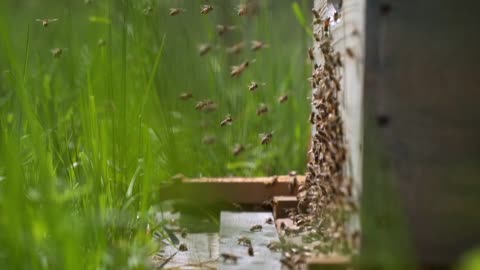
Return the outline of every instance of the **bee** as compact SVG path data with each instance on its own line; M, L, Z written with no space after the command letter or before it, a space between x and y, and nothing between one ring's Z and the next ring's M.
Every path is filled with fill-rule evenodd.
M253 51L257 51L264 48L268 48L269 46L269 45L261 41L256 40L252 40L254 41L251 41L251 50Z
M354 53L352 48L347 47L346 50L347 55L351 58L355 58L355 53Z
M233 154L234 156L238 156L240 154L245 150L245 147L244 146L240 144L236 144L233 150Z
M51 50L52 55L56 58L59 58L62 54L63 53L63 49L61 48L55 48Z
M255 232L262 231L263 228L262 225L256 224L258 225L253 225L250 229L251 232Z
M263 204L261 204L263 208L267 209L271 209L273 205L272 199L268 199L270 200L266 200L261 203Z
M273 219L271 218L267 218L265 222L267 224L271 224L269 225L273 224Z
M340 16L341 15L337 12L335 12L333 18L335 23L336 22L339 20Z
M198 46L198 51L200 56L202 56L206 54L211 50L211 46L208 44L202 44Z
M244 16L248 15L248 6L246 5L238 5L237 8L237 12L238 16Z
M311 61L314 61L314 55L313 48L309 48L308 51L308 56Z
M186 9L178 8L170 8L170 10L169 15L171 16L175 16L181 13L186 12Z
M154 9L150 6L146 7L144 10L143 8L143 13L146 15L150 15L153 10Z
M203 111L208 112L210 112L215 111L218 107L217 103L216 103L212 101L209 102L204 106Z
M229 125L231 125L233 121L233 120L230 115L227 115L225 119L221 121L220 126L223 127Z
M231 69L231 77L239 77L243 72L249 65L249 61L248 60L242 63L238 66L232 66Z
M269 144L273 136L273 132L268 132L270 133L259 134L262 136L261 140L261 144L264 145L265 145Z
M223 25L217 25L216 27L218 35L221 36L229 31L234 30L236 27L232 25L231 26Z
M330 26L330 18L328 18L324 20L323 23L323 31L325 32L329 32Z
M241 52L244 48L244 43L242 42L240 42L231 46L226 49L227 53L233 54L237 54Z
M186 244L183 243L179 245L178 250L181 251L188 251L188 249L186 245Z
M100 47L102 47L106 45L106 41L102 38L98 40L97 45Z
M255 91L259 86L264 86L267 84L265 83L258 83L254 81L253 81L248 85L248 89L251 91Z
M286 228L286 224L283 222L281 222L280 225L280 229L285 230Z
M249 246L248 249L248 255L250 256L254 256L254 251L252 246Z
M244 237L241 237L237 239L237 243L238 245L247 246L252 246L251 240L247 237L243 236Z
M185 228L184 227L181 231L181 236L182 238L186 238L187 236L187 232Z
M48 25L52 22L58 21L58 19L36 19L37 22L41 22L43 27L48 27Z
M196 110L203 110L208 103L212 101L207 100L203 100L205 101L198 101L195 107Z
M240 257L232 254L226 253L222 253L221 252L220 257L222 257L224 263L228 262L229 261L233 263L233 264L237 264L237 261L239 258Z
M271 181L265 184L267 186L274 186L277 182L278 184L278 176L273 176L275 177L272 177Z
M268 112L268 108L265 104L261 104L259 108L258 108L256 112L257 116L259 116L267 113Z
M202 143L208 145L214 144L216 141L216 137L212 135L205 135L202 140Z
M288 99L288 95L285 94L285 95L280 96L278 99L278 101L279 103L283 103L287 101Z
M312 12L315 18L316 19L317 19L321 18L320 13L316 10L313 8L312 7Z
M267 244L267 248L268 248L272 251L277 251L281 249L281 243L277 241L272 241Z
M213 6L209 5L203 5L201 9L201 13L203 14L207 14L213 10Z
M185 92L183 93L178 97L182 100L187 100L193 97L193 94L188 92Z

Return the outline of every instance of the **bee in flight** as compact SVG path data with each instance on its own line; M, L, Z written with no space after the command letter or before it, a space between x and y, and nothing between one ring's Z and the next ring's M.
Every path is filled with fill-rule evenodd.
M203 5L201 9L201 13L203 14L207 14L213 10L213 6L209 5Z
M49 23L54 22L59 20L57 19L36 19L37 22L41 22L43 27L48 27Z
M233 120L230 115L227 115L225 119L221 121L220 126L223 127L229 125L231 125L233 121Z
M278 99L279 103L283 103L287 101L288 99L288 95L285 94L285 95L280 96Z
M261 136L261 144L264 145L269 144L271 140L273 137L273 132L271 132L267 133L260 134Z
M183 100L187 100L193 97L193 95L194 94L190 93L184 92L186 93L182 93L180 96L180 99Z
M232 66L231 69L231 77L239 77L243 72L249 65L249 61L248 60L242 63L238 66Z
M208 44L202 44L198 46L198 51L201 57L202 56L206 54L211 50L211 46Z
M170 8L170 12L169 15L171 16L175 16L181 13L186 12L186 9L178 8Z
M269 46L269 45L261 41L256 40L252 40L254 41L251 41L251 50L253 51L257 51L264 48L268 48Z
M248 9L247 5L238 5L236 11L237 9L237 15L240 16L244 16L248 15Z
M225 25L217 25L216 27L218 35L221 36L226 33L230 31L235 29L236 27L232 25L231 26Z
M267 113L268 111L268 107L264 104L262 103L259 107L256 112L257 115L260 116Z
M253 81L248 85L248 89L251 91L255 91L259 86L264 86L267 84L265 83L258 83L254 81Z
M240 144L236 144L233 150L233 154L234 156L238 156L240 154L245 150L245 147L244 146Z
M227 53L233 54L237 54L241 52L244 48L244 43L242 42L238 42L240 43L237 43L231 46L226 48Z
M53 48L55 49L51 49L51 51L52 55L56 58L59 58L62 54L64 50L65 49L59 48Z

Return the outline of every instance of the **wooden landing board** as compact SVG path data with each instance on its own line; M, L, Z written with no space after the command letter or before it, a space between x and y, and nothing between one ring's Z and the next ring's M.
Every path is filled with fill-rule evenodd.
M269 185L274 177L238 178L240 177L212 178L184 179L179 183L167 188L160 189L161 200L180 198L194 200L200 203L227 202L245 204L260 204L265 201L271 199L275 196L290 196L296 194L296 190L291 190L290 185L293 181L293 177L289 176L278 176L278 182L273 185ZM296 176L298 184L303 183L305 178L304 176Z
M284 218L288 217L287 209L296 208L298 204L298 201L296 196L275 196L273 199L273 214L275 219Z
M165 249L154 256L153 260L156 267L160 267L165 260L175 253L177 254L161 269L217 269L218 265L219 247L219 237L218 233L198 233L196 234L188 234L186 238L181 238L180 234L176 236L180 239L180 244L184 243L188 249L187 251L178 251L178 247L170 246L165 247Z
M266 247L269 242L279 240L275 226L272 224L266 224L265 221L269 218L274 218L270 212L249 212L251 213L242 212L238 213L234 212L221 212L220 243L220 253L226 253L239 256L237 264L222 261L222 259L219 260L219 269L281 269L281 264L279 260L281 259L281 253L276 253L271 251ZM251 239L252 244L254 251L254 257L248 255L248 248L244 246L238 245L238 238L244 236ZM262 231L258 232L251 232L250 229L252 226L258 224L262 225Z

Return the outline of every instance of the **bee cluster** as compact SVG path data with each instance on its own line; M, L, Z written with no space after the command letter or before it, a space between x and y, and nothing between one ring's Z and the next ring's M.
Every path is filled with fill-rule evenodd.
M305 182L299 187L297 195L299 204L296 210L290 212L290 216L298 228L292 233L302 236L302 240L306 243L311 243L312 250L325 254L337 253L348 254L357 249L359 233L347 232L346 225L357 210L352 194L352 179L344 174L344 170L346 159L346 147L339 97L342 89L340 83L343 64L341 54L334 49L331 25L339 20L340 15L336 11L332 17L321 18L324 10L313 9L315 31L314 36L317 46L308 50L308 57L315 62L315 52L320 52L321 58L315 65L310 79L312 86L312 110L309 120L313 127L313 133Z

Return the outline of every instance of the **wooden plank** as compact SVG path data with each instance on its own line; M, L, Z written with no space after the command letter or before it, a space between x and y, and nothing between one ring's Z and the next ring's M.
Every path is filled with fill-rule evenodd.
M296 190L290 188L294 178L290 176L278 176L276 184L270 185L273 177L240 178L238 177L214 178L184 179L179 183L160 190L162 200L176 198L180 198L193 200L199 203L228 202L246 204L260 204L265 201L271 199L275 196L281 196L296 195ZM296 176L298 184L303 183L305 176Z
M158 267L174 254L175 254L167 264L163 266L163 269L217 269L219 250L219 237L218 233L197 233L195 234L187 234L186 238L181 238L181 236L177 235L178 239L180 239L180 244L185 244L188 250L186 251L180 251L178 247L168 246L163 250L158 253L153 258L155 266Z
M238 213L232 212L221 212L220 240L220 253L232 254L240 257L237 264L227 262L219 261L219 269L280 269L281 265L280 261L281 257L281 253L274 253L267 248L268 243L279 240L275 226L272 224L266 224L265 221L269 218L273 218L272 214L268 212L245 213L245 212ZM254 256L248 256L248 247L238 245L238 238L243 236L247 237L251 240L254 251ZM250 228L257 224L262 225L262 230L258 232L251 232Z
M276 220L280 218L284 218L288 216L287 214L287 210L289 209L296 208L298 204L298 201L296 196L276 196L274 197L273 198L273 215L275 219Z
M319 269L324 270L345 270L350 269L351 265L351 261L350 257L346 256L338 255L322 255L324 256L319 256L306 259L306 268L309 270Z

